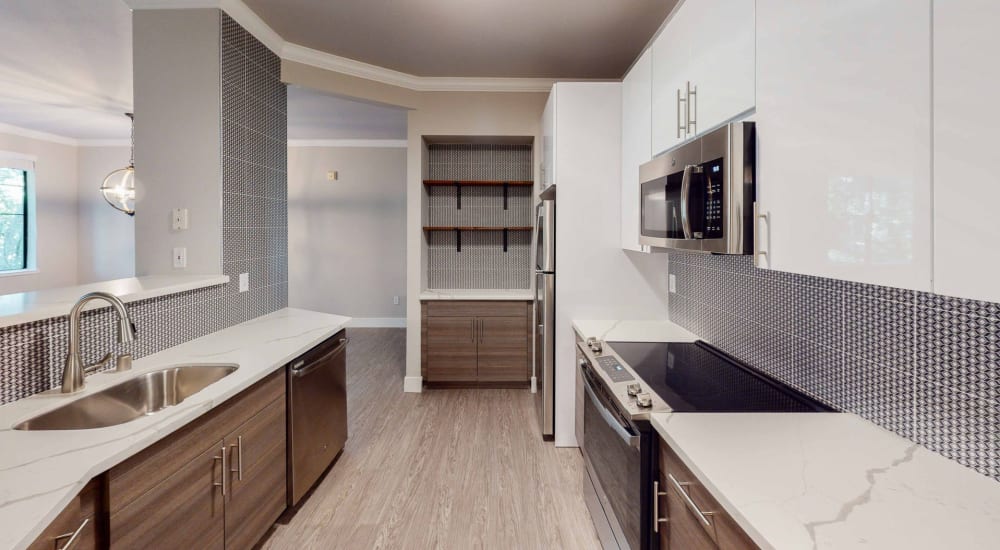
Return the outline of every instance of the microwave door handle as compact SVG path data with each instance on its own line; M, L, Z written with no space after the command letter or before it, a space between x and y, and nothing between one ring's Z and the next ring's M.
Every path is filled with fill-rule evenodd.
M690 202L689 198L690 194L691 175L695 168L693 165L686 165L683 171L681 187L681 197L680 201L681 217L681 223L684 236L685 239L692 239L692 233L690 223L689 208Z

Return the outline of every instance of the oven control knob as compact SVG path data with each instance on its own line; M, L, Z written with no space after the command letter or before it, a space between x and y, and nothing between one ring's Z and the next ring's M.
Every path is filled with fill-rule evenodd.
M637 405L641 408L652 408L652 399L650 393L640 393L635 396Z
M587 340L587 344L594 353L600 354L603 348L601 342L596 338L592 337Z
M627 391L628 395L634 397L641 393L642 391L641 387L639 383L630 383L627 387Z

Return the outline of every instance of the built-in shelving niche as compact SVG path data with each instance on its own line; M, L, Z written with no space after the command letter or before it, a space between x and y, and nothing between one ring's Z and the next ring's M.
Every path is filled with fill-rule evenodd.
M425 136L424 179L425 203L424 231L427 257L427 289L529 289L531 282L530 250L533 219L532 211L534 196L533 165L533 137L433 137Z

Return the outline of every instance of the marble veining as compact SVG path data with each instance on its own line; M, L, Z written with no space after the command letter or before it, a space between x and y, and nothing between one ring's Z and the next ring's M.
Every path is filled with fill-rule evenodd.
M100 373L87 378L87 388L80 394L68 398L54 390L0 406L0 508L0 548L25 548L92 477L105 471L183 426L240 392L346 326L351 318L297 309L286 308L139 359L135 363L132 371L124 373ZM127 423L93 430L24 432L10 429L16 423L145 372L200 360L211 356L213 362L239 364L238 370L174 406Z
M738 414L660 413L651 415L651 424L739 525L761 548L835 550L858 548L888 549L995 548L1000 537L1000 483L850 413L762 413Z

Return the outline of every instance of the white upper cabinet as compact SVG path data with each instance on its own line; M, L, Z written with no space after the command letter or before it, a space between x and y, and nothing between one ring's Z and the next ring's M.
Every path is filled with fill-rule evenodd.
M761 248L768 253L761 260L762 266L784 271L919 290L931 290L931 117L930 0L848 0L833 2L790 3L786 0L758 0L756 6L756 53L757 191L759 211L769 214L769 222L759 224ZM969 57L969 71L984 70L983 61ZM990 91L977 91L984 106ZM957 90L950 103L965 102ZM968 114L982 110L970 105ZM964 176L961 185L974 185Z
M651 159L651 51L646 50L623 79L622 88L622 129L621 200L621 247L627 250L644 251L645 247L639 244L639 166Z
M1000 4L992 0L949 0L934 2L933 15L934 78L933 87L934 122L934 291L940 294L1000 302L1000 223L996 206L1000 201L1000 171L993 165L997 156L997 137L1000 126L1000 66L995 59L995 53L1000 51L1000 36L997 32L997 23L1000 19Z
M696 135L710 130L754 108L755 9L753 0L687 0L675 10L666 26L652 44L652 153L658 154ZM693 94L688 95L688 83Z
M540 172L541 182L541 188L543 189L555 183L554 149L555 129L555 106L556 98L555 87L550 92L543 112L542 123L542 163Z

